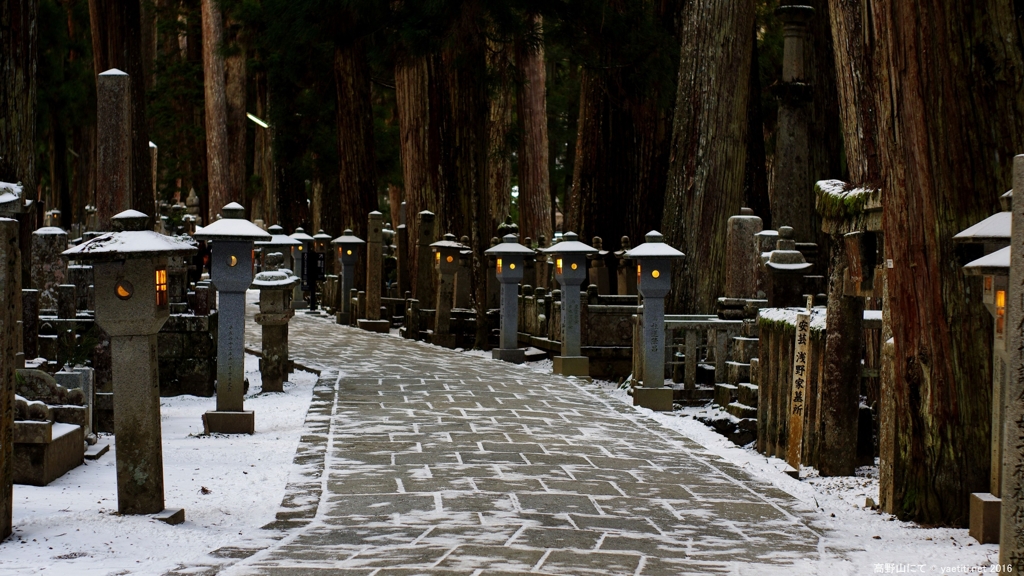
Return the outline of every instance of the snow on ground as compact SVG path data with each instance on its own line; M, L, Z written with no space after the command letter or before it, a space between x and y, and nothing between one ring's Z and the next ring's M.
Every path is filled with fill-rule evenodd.
M247 354L245 367L250 386L245 408L255 411L256 435L203 435L202 413L215 408L215 398L184 396L161 399L166 507L184 507L186 522L172 527L144 516L118 516L113 435L102 435L100 441L110 443L112 450L96 461L88 461L45 487L14 485L14 534L0 545L0 575L53 574L98 575L125 574L162 574L183 562L204 556L210 551L235 542L260 536L260 527L274 520L282 499L316 379L312 374L296 371L282 393L261 394L258 360Z

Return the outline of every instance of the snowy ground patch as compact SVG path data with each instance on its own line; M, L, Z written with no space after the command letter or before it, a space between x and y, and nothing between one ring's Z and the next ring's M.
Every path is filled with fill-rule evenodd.
M282 393L261 394L258 360L247 354L245 368L251 386L244 405L255 411L256 435L203 435L202 414L215 408L215 398L184 396L161 399L161 407L166 507L185 507L186 523L172 527L143 516L118 516L113 435L104 435L100 441L112 444L110 453L72 470L46 487L14 486L14 534L0 545L0 575L49 574L101 575L124 574L160 574L220 547L259 537L260 527L274 520L283 495L317 376L296 371Z

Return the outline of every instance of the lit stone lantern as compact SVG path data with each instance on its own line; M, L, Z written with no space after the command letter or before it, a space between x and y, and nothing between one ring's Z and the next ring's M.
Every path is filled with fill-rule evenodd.
M115 231L105 233L64 252L65 259L91 263L94 269L95 307L96 321L110 337L116 450L118 509L121 514L156 514L159 519L173 523L184 521L184 511L179 509L164 510L164 496L158 363L157 335L169 316L169 302L167 285L167 262L169 257L180 258L196 253L196 248L185 239L166 236L147 229L149 217L140 212L129 210L110 218Z
M307 307L307 303L301 293L309 290L306 274L306 264L307 254L312 251L313 241L313 237L305 233L303 227L298 227L290 237L291 238L300 242L300 245L295 247L295 251L293 254L293 270L297 276L301 278L301 284L295 287L295 296L293 300L293 308L303 308Z
M341 300L339 323L349 323L350 301L349 295L354 286L356 265L358 261L360 248L365 245L365 241L355 236L351 229L346 229L343 234L331 242L336 248L336 263L341 273L342 287L340 296Z
M267 232L272 235L269 241L255 242L255 246L261 249L264 255L275 252L281 253L283 257L283 262L281 267L289 270L296 274L298 273L294 264L293 252L298 252L297 248L303 244L300 241L290 237L284 233L284 229L278 225L268 227Z
M665 363L664 340L665 336L664 317L664 299L671 287L672 261L683 258L685 254L663 242L663 235L653 230L646 235L646 242L626 252L625 257L637 261L637 288L643 299L643 327L642 331L643 351L643 387L634 389L634 404L658 410L672 410L673 390L664 386Z
M307 281L309 288L309 313L317 313L318 303L318 298L317 283L325 278L326 257L332 238L321 229L317 234L313 236L312 251L307 254L306 261L306 271Z
M495 257L495 273L501 285L500 310L500 347L491 351L493 358L515 363L525 362L525 350L518 348L518 284L523 278L524 261L527 256L533 255L535 251L518 244L515 234L507 234L499 244L485 251L485 254Z
M196 234L196 238L212 242L211 263L211 280L219 295L218 307L219 312L216 410L203 415L205 433L254 433L254 413L243 410L244 388L244 327L245 293L253 281L253 246L255 241L266 241L272 239L269 234L244 218L244 208L236 203L230 203L222 209L221 218Z
M450 348L455 348L455 335L451 334L450 323L454 297L454 283L455 275L459 272L461 252L468 247L456 241L454 234L445 234L443 240L430 244L434 257L435 266L440 278L438 287L435 316L435 325L431 343ZM521 265L519 278L522 279Z
M569 376L589 376L589 359L581 355L580 344L580 323L581 319L580 300L580 285L587 277L587 255L598 253L597 249L578 240L578 235L572 232L568 232L562 236L562 241L542 251L547 255L551 255L554 262L555 277L561 288L561 355L553 358L554 373Z
M286 270L276 269L283 259L280 254L270 253L265 256L268 269L256 275L251 287L260 290L259 311L255 318L257 324L262 325L262 358L260 364L263 392L282 392L284 380L288 372L288 323L295 311L291 308L292 289L300 280Z

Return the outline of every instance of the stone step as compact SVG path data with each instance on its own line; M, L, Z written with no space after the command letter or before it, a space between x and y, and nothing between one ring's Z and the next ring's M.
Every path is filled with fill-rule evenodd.
M756 385L760 385L760 371L759 358L750 358L750 382Z
M736 386L730 384L720 383L716 383L714 390L714 404L724 408L734 401L738 395L738 390Z
M750 359L758 355L759 347L759 339L741 336L737 336L732 338L732 360L744 363L749 363Z
M733 361L726 361L726 379L728 383L735 385L744 382L750 382L750 364Z
M732 402L726 408L726 410L729 414L741 419L748 418L756 418L757 412L756 408L737 402Z
M706 405L712 401L714 397L714 388L681 389L675 388L673 395L673 401L683 406L701 406Z
M738 386L738 402L742 404L756 408L758 406L759 392L758 386L750 383L740 383Z

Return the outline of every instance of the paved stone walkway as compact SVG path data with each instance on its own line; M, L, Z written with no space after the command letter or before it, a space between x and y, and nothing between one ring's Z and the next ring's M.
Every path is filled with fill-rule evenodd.
M300 313L292 323L292 354L301 362L329 367L316 386L288 489L276 522L266 527L271 540L214 552L223 562L206 570L225 574L324 575L460 574L489 575L525 573L662 575L734 573L738 563L762 563L780 568L799 559L817 560L827 553L812 511L790 496L716 456L694 442L644 417L595 385L547 375L474 356L335 325Z

